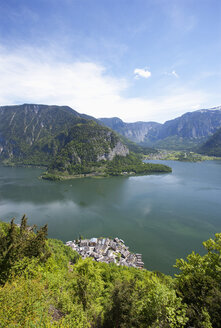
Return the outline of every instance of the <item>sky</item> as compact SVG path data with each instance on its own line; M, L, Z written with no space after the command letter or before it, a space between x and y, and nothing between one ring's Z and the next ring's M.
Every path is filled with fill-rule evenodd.
M188 112L203 108L209 108L221 105L221 0L0 0L0 105L8 105L28 103L67 105L80 112L97 117L119 117L127 122L142 121L156 121L162 123Z

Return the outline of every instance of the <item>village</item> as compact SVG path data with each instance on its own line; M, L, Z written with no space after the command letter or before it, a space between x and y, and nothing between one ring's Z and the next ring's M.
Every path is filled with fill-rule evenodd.
M137 253L137 254L132 253L129 251L129 247L125 246L124 240L117 238L112 239L108 238L100 238L82 239L71 241L66 242L66 246L68 246L80 254L83 259L88 257L92 257L96 262L114 263L118 265L143 269L145 264L142 261L142 255Z

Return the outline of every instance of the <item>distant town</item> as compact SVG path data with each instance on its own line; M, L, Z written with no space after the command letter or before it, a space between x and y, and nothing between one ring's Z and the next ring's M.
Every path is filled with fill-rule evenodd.
M137 254L139 253L134 254L129 251L129 247L126 246L123 240L116 237L116 238L112 239L108 238L100 238L82 239L71 241L66 242L66 246L68 246L80 254L83 259L88 257L92 257L96 262L114 263L118 265L143 269L145 264L142 261L142 254Z

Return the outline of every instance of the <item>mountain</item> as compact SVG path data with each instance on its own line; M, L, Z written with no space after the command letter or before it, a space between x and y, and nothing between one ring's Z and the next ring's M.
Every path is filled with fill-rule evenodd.
M104 119L105 118L100 119L102 123L127 137L127 138L140 144L140 145L168 149L190 149L195 147L204 141L206 141L221 125L221 106L208 109L203 109L192 112L188 112L181 116L172 120L166 121L163 125L155 122L145 122L125 123L118 118Z
M43 178L56 179L70 178L74 176L101 175L113 175L144 174L152 172L171 172L170 168L162 165L148 164L143 163L137 155L130 154L129 149L118 135L110 129L98 123L94 118L77 112L66 106L53 106L30 104L15 106L6 106L0 107L0 162L11 165L42 165L47 166L47 171Z
M192 112L185 113L185 114L175 119L165 122L158 130L152 131L146 137L146 141L149 141L153 143L157 146L166 146L170 148L191 148L204 141L218 129L221 125L221 107L217 107L210 109L203 109Z
M127 123L123 122L120 118L114 117L112 118L100 118L99 120L106 126L107 126L127 138L134 142L139 143L143 142L148 134L161 126L161 124L160 123L152 122L141 122Z
M94 155L93 160L110 159L117 155L125 156L130 152L127 148L119 139L113 131L97 124L94 118L83 114L80 114L69 107L65 106L53 106L29 104L14 106L6 106L0 107L0 160L14 163L47 165L54 158L58 155L63 148L67 147L72 140L72 148L74 147L72 155L72 161L76 163L81 161L80 151L81 151L77 142L89 141L86 145L90 145L90 154L82 155L84 160L92 160L91 156L92 151ZM73 147L73 138L76 144Z
M198 152L207 155L212 156L216 156L221 157L221 128L220 128L202 145L198 150Z

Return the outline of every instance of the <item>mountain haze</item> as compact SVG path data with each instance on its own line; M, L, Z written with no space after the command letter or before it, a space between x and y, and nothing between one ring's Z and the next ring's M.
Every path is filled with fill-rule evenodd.
M102 123L125 136L129 139L142 145L160 148L177 149L188 149L193 148L205 141L221 126L221 106L208 109L203 109L192 112L188 112L177 118L167 121L163 125L155 122L144 122L126 123L118 118L111 118L109 119L101 118Z
M160 123L152 122L140 122L142 121L131 123L127 123L123 122L120 118L114 117L112 118L100 118L99 120L105 125L112 129L121 134L132 141L138 143L140 143L144 141L146 136L151 132L149 131L156 131L154 130L158 128L162 125Z

